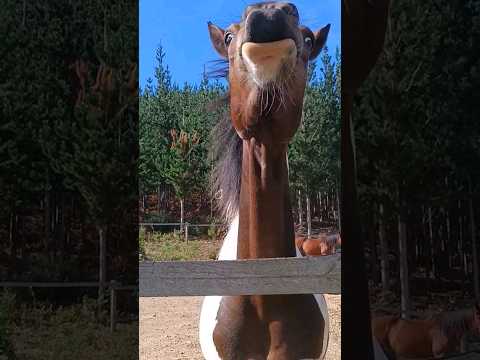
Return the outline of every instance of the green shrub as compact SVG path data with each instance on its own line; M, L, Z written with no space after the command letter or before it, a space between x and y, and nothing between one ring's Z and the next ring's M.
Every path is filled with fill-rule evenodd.
M209 226L208 229L208 238L211 240L216 240L218 236L218 228L215 226Z

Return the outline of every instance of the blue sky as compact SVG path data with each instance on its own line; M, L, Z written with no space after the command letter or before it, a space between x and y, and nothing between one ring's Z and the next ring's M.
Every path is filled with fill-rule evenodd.
M140 85L143 89L149 77L153 78L155 62L155 51L161 43L166 53L166 62L171 72L173 81L182 86L186 82L199 84L205 64L208 70L209 62L219 58L210 43L207 27L207 20L223 28L234 22L238 21L243 10L247 5L259 1L237 0L140 0ZM293 1L298 8L302 23L315 31L330 22L331 26L327 44L332 55L336 48L340 46L341 29L340 24L340 0L299 0Z

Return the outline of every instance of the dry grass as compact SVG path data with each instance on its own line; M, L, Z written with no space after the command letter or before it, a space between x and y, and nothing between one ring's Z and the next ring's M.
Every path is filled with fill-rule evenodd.
M184 238L184 237L176 233L172 233L162 234L158 233L142 238L142 234L140 240L140 246L144 259L154 261L177 260L202 260L215 259L219 250L221 243L217 240L202 238L191 238L187 243Z
M128 360L138 358L138 322L132 322L128 324L119 324L116 333L111 333L108 325L106 313L98 314L95 299L83 298L82 303L56 308L46 303L26 304L17 302L14 298L5 292L0 297L1 309L8 311L8 335L11 351L17 360L31 360L35 359L50 360L82 360L87 359L98 360L105 359Z

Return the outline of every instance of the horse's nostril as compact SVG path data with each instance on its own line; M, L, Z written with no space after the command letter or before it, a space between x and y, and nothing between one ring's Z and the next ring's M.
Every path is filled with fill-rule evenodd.
M276 41L284 39L288 36L287 14L283 11L278 9L265 9L263 10L256 10L251 12L248 16L245 23L245 28L246 34L245 41L248 42L263 43Z

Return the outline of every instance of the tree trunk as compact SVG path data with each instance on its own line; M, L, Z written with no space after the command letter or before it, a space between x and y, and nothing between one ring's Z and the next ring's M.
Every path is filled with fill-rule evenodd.
M334 221L335 219L335 196L330 190L330 212L333 219Z
M310 238L311 236L312 231L311 222L311 215L310 202L310 198L307 194L306 196L306 201L307 223L307 238Z
M459 244L458 244L460 255L461 253L462 268L463 266L465 276L468 277L468 266L466 254L467 253L466 244L463 237L464 237L463 227L464 221L463 221L461 201L459 199L458 204L458 230Z
M439 227L441 236L440 235L441 244L441 248L442 252L445 252L446 250L445 237L443 233L443 225L439 225L441 226ZM441 215L443 215L445 214L444 209L445 208L441 207L440 212Z
M107 27L107 11L106 6L105 4L104 12L103 37L104 42L103 45L104 45L103 48L105 53L108 53L108 46Z
M302 201L301 190L298 190L298 212L299 222L299 226L302 227L303 222L303 218Z
M184 200L182 197L180 200L180 231L183 232L184 228Z
M213 209L214 207L213 202L213 198L210 198L210 220L208 221L213 222L214 222L213 217Z
M11 264L13 267L9 269L15 274L16 273L17 253L17 218L18 218L14 207L13 206L11 212L10 210L9 229L9 240Z
M368 239L369 244L370 242L371 252L371 263L372 275L371 277L374 282L374 284L378 284L379 280L378 263L377 264L378 258L377 249L376 245L375 226L375 218L372 212L369 216L369 221L367 233Z
M429 276L433 279L436 278L435 256L436 251L435 250L435 245L433 239L432 215L432 210L430 206L428 209L428 222L429 232L430 252L431 256L430 257L430 272Z
M325 222L326 221L328 220L327 215L327 204L326 197L324 193L321 193L322 203L322 218Z
M338 187L336 188L336 192L337 210L337 218L339 231L341 232L341 220L340 203L340 199Z
M473 200L470 196L469 202L470 228L471 234L473 266L474 291L476 301L480 300L479 279L478 259L476 239L476 230L474 212L473 204Z
M323 221L323 212L322 205L323 205L322 201L322 197L321 192L318 192L319 209L318 211L319 213L319 219L322 223Z
M408 318L410 309L409 302L410 299L408 273L408 258L407 240L406 227L403 204L400 204L400 213L398 219L398 228L399 248L400 270L401 299L401 314L402 318Z
M23 4L22 19L22 27L25 27L26 21L26 0L23 0Z
M157 212L160 217L161 211L161 190L159 185L157 188Z
M379 204L379 234L381 257L381 276L382 288L385 292L389 290L389 273L388 250L388 242L385 235L384 215L384 211L383 204Z
M98 225L97 228L99 239L99 290L98 299L99 305L102 305L104 300L105 294L106 283L107 279L106 278L107 266L106 261L107 263L106 255L107 243L106 245L107 239L106 240L107 233L107 229L105 225Z
M59 258L60 268L63 273L63 267L65 255L65 218L64 214L65 202L65 195L63 191L59 193L60 200L59 198L59 204L57 207L57 230L58 228L57 235L58 240ZM60 275L63 276L63 274Z
M446 222L447 240L447 244L450 244L451 235L450 220L450 214L448 210L446 210Z
M50 191L46 188L44 195L44 241L43 239L45 252L49 254L50 256L50 242L51 234L50 219L51 215L50 202ZM50 260L52 260L51 257Z
M60 246L60 253L62 257L65 253L65 193L63 190L60 194L60 203L58 207L58 235Z

